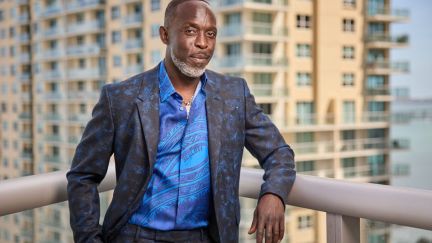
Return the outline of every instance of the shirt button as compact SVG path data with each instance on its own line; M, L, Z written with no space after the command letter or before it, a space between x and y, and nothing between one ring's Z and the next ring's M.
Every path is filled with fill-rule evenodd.
M178 109L181 111L185 110L184 109L184 107L182 106Z

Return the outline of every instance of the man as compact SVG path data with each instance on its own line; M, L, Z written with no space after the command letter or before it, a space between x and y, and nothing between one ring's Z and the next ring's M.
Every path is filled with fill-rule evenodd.
M116 84L108 84L103 87L99 101L93 109L92 118L87 125L74 157L71 169L67 174L71 224L76 242L238 242L238 232L240 217L238 192L242 153L245 146L258 160L266 172L249 234L256 233L257 242L277 242L282 239L284 232L284 207L295 177L293 152L285 142L277 129L257 106L244 80L225 76L205 69L213 54L217 35L216 19L207 2L202 0L172 0L166 9L164 25L160 27L160 38L167 47L165 58L157 67ZM103 227L99 225L99 201L97 187L106 174L110 157L114 152L117 182L111 203L105 216Z

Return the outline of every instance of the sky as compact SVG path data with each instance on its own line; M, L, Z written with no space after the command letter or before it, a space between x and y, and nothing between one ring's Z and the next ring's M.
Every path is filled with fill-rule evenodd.
M398 74L392 75L391 81L392 87L409 87L411 98L432 98L432 0L392 0L392 8L407 8L410 12L410 20L405 23L393 23L391 28L392 34L409 34L409 47L398 49L396 48L391 51L391 58L394 62L399 60L404 61L406 60L410 62L410 74Z

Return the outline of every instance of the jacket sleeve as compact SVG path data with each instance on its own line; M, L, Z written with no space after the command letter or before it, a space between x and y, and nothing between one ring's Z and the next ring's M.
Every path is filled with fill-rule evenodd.
M265 194L270 193L277 195L282 201L286 206L288 195L294 182L296 175L294 157L294 152L285 142L277 127L273 124L269 117L263 113L261 109L257 105L254 98L249 89L245 80L243 81L245 100L245 145L248 150L258 161L260 165L265 171L263 178L264 182L261 187L259 199Z
M68 181L67 188L70 213L70 222L74 237L75 242L102 242L102 236L101 227L99 223L100 211L99 195L97 187L104 177L107 171L110 158L113 152L114 126L109 96L107 90L108 85L104 85L102 89L98 103L94 106L91 119L86 126L82 137L76 149L72 162L71 168L66 176Z

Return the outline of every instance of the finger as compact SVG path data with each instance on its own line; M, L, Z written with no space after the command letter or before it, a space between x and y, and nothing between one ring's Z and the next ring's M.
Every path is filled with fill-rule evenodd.
M264 220L260 215L257 215L258 220L257 224L258 226L256 236L256 241L257 243L261 243L263 242L264 232L265 221Z
M273 228L270 220L268 221L267 222L265 226L265 243L273 243L272 238L273 240Z
M256 231L257 219L257 215L256 210L255 210L252 223L250 228L248 232L248 234L251 234L255 232Z
M279 240L282 240L284 236L285 228L285 215L283 215L279 221L279 230L280 228L279 237L280 235Z
M279 226L280 228L279 221L280 220L277 220L273 222L273 227L272 225L273 232L272 239L273 239L272 243L277 243L279 241L280 235L280 231Z

